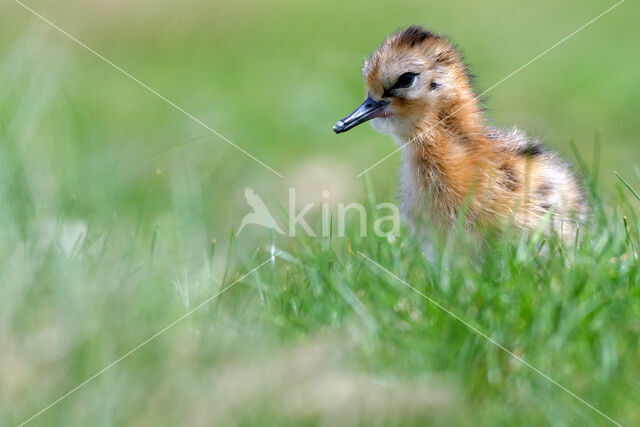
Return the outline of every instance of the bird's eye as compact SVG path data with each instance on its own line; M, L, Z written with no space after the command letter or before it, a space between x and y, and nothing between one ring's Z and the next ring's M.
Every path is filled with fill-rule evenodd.
M396 88L406 88L410 86L411 86L415 79L415 77L419 74L415 73L408 72L401 75L394 86Z

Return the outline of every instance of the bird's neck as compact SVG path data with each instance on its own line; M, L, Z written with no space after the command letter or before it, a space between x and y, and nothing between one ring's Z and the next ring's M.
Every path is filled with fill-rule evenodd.
M425 115L415 128L403 151L404 172L403 183L405 194L410 192L424 197L429 195L432 200L426 201L440 207L444 216L453 216L454 212L464 201L475 182L478 180L479 172L486 166L486 162L491 156L490 144L482 115L474 97L462 97L459 102L453 102L442 109ZM413 202L421 202L417 198Z
M431 147L437 152L436 147L445 147L453 143L465 144L471 143L486 133L485 121L475 96L471 90L465 90L444 104L438 109L427 112L414 124L410 137L416 140L417 145L421 145L426 155Z

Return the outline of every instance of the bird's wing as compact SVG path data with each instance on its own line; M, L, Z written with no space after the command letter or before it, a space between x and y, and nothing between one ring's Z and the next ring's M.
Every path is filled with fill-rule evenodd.
M245 197L248 204L254 209L254 213L260 218L264 220L266 226L273 228L280 234L285 234L271 214L267 207L263 201L251 188L247 187L245 190Z
M267 208L263 201L251 188L247 187L245 190L245 197L248 204L250 206L254 209L255 212L268 212Z

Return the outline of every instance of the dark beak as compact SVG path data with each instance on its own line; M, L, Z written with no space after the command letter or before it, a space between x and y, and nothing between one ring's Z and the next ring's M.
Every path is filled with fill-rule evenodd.
M374 118L385 116L384 107L389 104L389 101L375 101L369 95L365 100L356 110L346 117L340 120L334 125L333 129L335 133L340 133L345 132L358 125Z

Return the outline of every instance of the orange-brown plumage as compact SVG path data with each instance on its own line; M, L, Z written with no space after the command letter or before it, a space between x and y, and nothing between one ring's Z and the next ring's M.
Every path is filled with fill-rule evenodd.
M545 216L550 216L549 229L561 232L571 239L579 222L584 220L587 211L586 202L580 181L575 177L570 168L537 141L514 129L508 131L497 129L488 123L482 112L459 53L445 38L418 27L411 27L388 37L376 51L364 62L363 73L369 96L359 109L335 125L337 134L369 119L376 130L389 134L402 146L403 166L401 178L402 204L404 214L415 225L425 217L447 230L455 222L461 207L468 203L467 225L499 226L510 221L523 229L534 229L542 223Z

